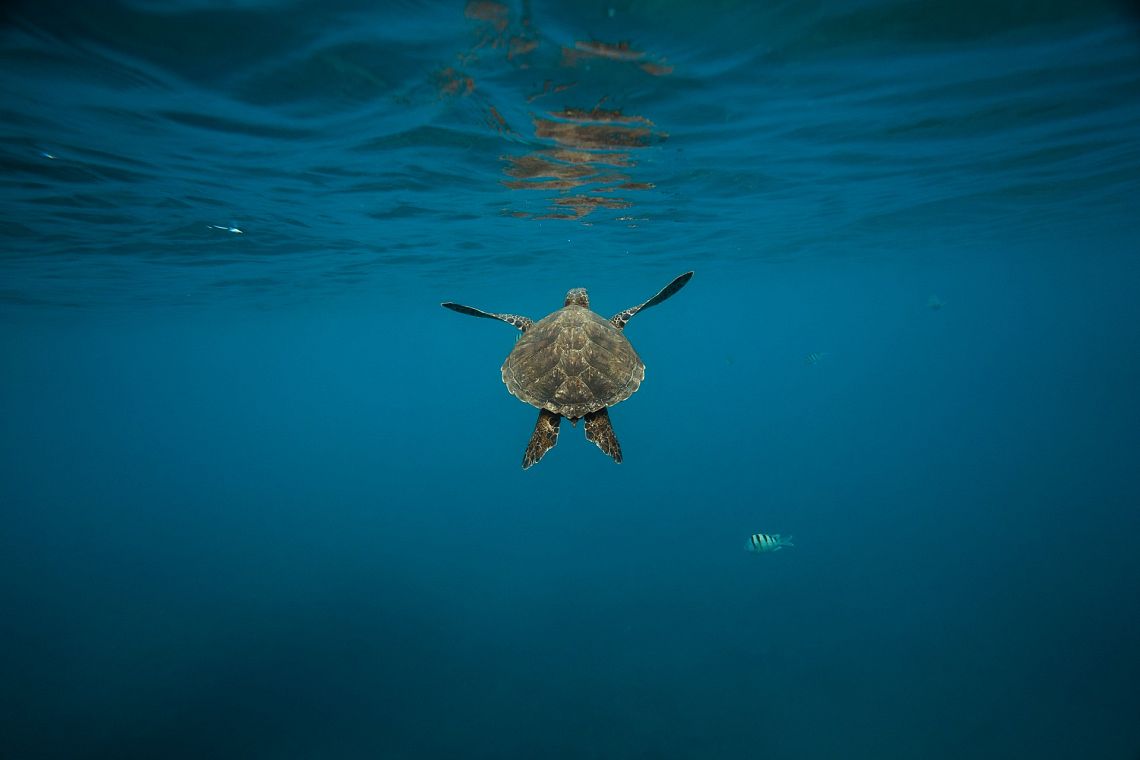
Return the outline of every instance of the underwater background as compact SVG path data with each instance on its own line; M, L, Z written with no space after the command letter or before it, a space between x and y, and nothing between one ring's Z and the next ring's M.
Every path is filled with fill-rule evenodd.
M3 758L1130 758L1140 754L1140 245L1140 19L1131 3L1084 1L552 2L136 1L85 3L44 0L3 5L0 57L0 750ZM584 286L603 318L640 303L688 269L697 274L673 299L637 316L625 331L649 369L641 390L610 412L626 460L618 467L570 425L537 467L519 468L537 413L508 394L498 372L518 333L508 325L446 312L441 300L539 318L561 306L567 289ZM752 533L794 535L795 547L758 555L744 550Z

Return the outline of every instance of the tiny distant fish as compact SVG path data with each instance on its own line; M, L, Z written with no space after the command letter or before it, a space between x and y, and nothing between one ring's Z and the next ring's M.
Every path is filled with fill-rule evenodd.
M777 551L786 546L795 546L792 542L792 536L783 537L779 534L770 535L761 533L756 533L748 539L747 550L756 553L765 553Z
M804 359L805 363L811 365L817 364L823 357L827 355L825 352L813 352L807 354Z
M936 295L930 295L927 301L927 305L929 309L935 310L939 310L946 304Z
M215 225L209 225L210 228L226 231L237 234L243 234L243 231L235 227L230 227Z

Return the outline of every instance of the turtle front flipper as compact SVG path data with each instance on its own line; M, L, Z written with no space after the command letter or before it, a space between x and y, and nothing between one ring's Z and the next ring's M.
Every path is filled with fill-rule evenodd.
M612 426L607 409L604 407L599 410L585 414L585 433L587 440L593 442L606 454L612 457L616 463L622 463L622 456L621 449Z
M637 313L642 310L659 304L666 300L676 293L690 280L695 272L691 271L677 277L653 297L644 303L626 310L612 317L609 321L621 331L628 321Z
M451 302L442 302L441 306L462 314L473 316L500 320L508 323L525 332L533 323L533 320L526 317L512 314L492 313L471 307Z
M545 409L541 409L535 428L524 455L522 466L524 470L529 468L538 462L556 444L558 435L561 416Z

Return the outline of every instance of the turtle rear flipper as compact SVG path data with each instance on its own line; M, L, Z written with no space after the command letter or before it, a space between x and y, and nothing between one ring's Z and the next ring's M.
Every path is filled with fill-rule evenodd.
M585 414L585 433L587 440L593 442L606 454L612 457L616 463L622 463L622 456L621 449L611 424L607 409L603 407L599 410Z
M524 470L529 468L535 464L556 444L561 416L545 409L541 409L535 428L524 455L522 466Z
M482 310L452 302L442 302L441 306L462 314L473 316L500 320L511 324L520 330L525 332L533 323L531 319L526 317L512 314L494 313L487 312Z
M612 317L609 321L621 331L626 324L635 314L644 309L660 304L678 292L692 277L695 272L691 271L677 277L649 300L637 306L626 310Z

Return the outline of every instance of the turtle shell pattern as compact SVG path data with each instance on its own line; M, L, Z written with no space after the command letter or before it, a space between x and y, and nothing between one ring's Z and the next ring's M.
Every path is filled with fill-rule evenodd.
M645 373L645 366L628 340L613 324L583 306L569 305L553 313L534 324L524 332L502 366L502 378L510 393L526 403L574 419L625 400L639 388Z

